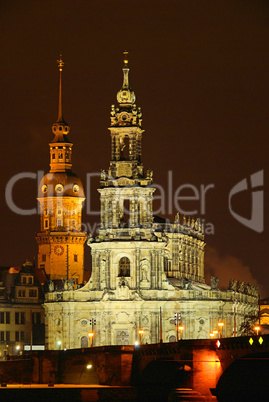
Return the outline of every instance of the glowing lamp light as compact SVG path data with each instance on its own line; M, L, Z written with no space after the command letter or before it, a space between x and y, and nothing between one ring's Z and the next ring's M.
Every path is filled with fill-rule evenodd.
M180 330L180 336L182 341L182 338L184 327L183 325L179 325L178 328L179 332Z
M93 332L89 332L88 335L91 341L91 347L93 347L93 339L94 333Z
M261 328L260 329L260 325L259 327L258 325L254 327L254 330L256 331L257 337L259 334L259 332Z
M140 341L142 345L142 341L144 330L143 329L140 329L138 332L140 336Z
M212 338L214 338L214 336L215 336L213 332L212 332L208 335Z
M222 339L222 334L223 330L224 322L220 321L219 323L218 321L218 325L220 329L220 336Z
M89 370L92 368L92 364L88 364L86 367L88 371Z
M16 347L17 352L18 350L19 352L20 347L18 344Z

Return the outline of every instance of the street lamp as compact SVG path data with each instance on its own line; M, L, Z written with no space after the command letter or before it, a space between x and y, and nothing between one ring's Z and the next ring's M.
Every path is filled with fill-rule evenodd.
M94 333L93 332L89 332L88 335L90 337L91 343L91 347L93 347L93 339Z
M142 342L144 330L142 329L141 328L138 332L140 336L140 342L142 346Z
M59 349L61 349L61 346L62 342L60 341L57 342L58 348Z
M218 322L218 325L220 329L220 338L222 338L223 332L223 330L224 322L220 321L222 322Z
M259 332L261 328L259 327L261 326L256 325L254 328L254 330L255 330L258 337L259 333Z
M18 345L16 346L17 354L18 356L19 354L20 346Z
M214 336L214 337L218 334L218 330L213 330L212 332Z
M184 326L183 325L180 325L177 327L180 332L180 338L182 341Z
M212 331L209 335L209 336L213 339L215 335L214 334Z

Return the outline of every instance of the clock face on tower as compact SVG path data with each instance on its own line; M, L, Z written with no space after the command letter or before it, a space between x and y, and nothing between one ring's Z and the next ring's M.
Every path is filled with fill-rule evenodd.
M64 251L64 250L63 246L59 245L58 245L54 247L54 253L57 255L62 255Z

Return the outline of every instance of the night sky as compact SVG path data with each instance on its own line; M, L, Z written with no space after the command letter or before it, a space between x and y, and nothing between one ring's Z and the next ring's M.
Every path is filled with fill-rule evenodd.
M122 51L129 50L130 81L137 98L136 104L142 107L144 135L142 145L143 166L154 169L154 181L168 193L168 170L173 174L173 193L181 184L191 184L199 190L201 185L215 185L207 192L204 214L198 201L180 202L181 208L188 211L197 210L197 215L214 226L214 234L206 235L206 278L215 275L220 277L220 287L227 287L230 278L258 284L262 298L269 295L268 248L268 188L269 28L269 6L267 1L212 1L106 0L9 1L1 0L0 9L1 54L0 65L1 161L1 251L0 266L19 266L28 258L32 261L37 252L35 234L39 229L39 215L20 216L10 210L5 199L5 187L14 175L25 172L49 171L49 142L53 137L50 126L57 120L58 86L58 71L56 61L61 50L65 64L63 75L63 104L64 118L71 126L69 137L74 144L73 171L79 175L86 188L86 174L108 169L110 158L110 138L108 130L111 104L116 103L116 94L122 83ZM230 190L240 181L261 170L264 170L264 231L259 233L242 225L229 213L228 198ZM36 208L37 181L33 179L22 179L15 184L13 194L14 202L21 208ZM233 211L249 219L251 214L251 195L250 190L234 196L232 203ZM99 209L98 181L95 177L88 188L91 209ZM99 222L99 216L93 216L84 208L83 222L89 229ZM172 220L177 211L175 205L170 214L167 201L163 216ZM90 253L87 246L86 259L89 269Z

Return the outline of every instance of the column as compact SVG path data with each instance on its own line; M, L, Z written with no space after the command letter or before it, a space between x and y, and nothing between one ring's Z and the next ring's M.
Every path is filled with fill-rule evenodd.
M113 218L112 227L115 228L118 226L117 221L117 202L118 201L114 200L112 202L112 216Z
M130 226L133 227L135 226L135 203L134 199L130 199Z
M120 160L120 150L119 137L117 136L115 136L115 160L118 161Z
M164 260L164 254L163 250L160 250L158 253L158 288L161 289L162 289L162 273L164 272L164 268L163 264Z
M70 309L69 314L69 344L67 347L71 349L76 348L75 341L74 343L75 338L74 323L74 315L75 317L74 309L73 305L70 305L69 308Z
M140 287L140 251L141 250L137 249L135 251L135 255L136 271L136 288L139 289Z
M101 195L100 199L101 215L101 228L104 228L105 222L105 203L103 198Z
M154 250L152 251L151 252L151 289L156 289L156 251Z
M109 290L110 288L110 253L112 253L108 250L106 250L106 286Z

